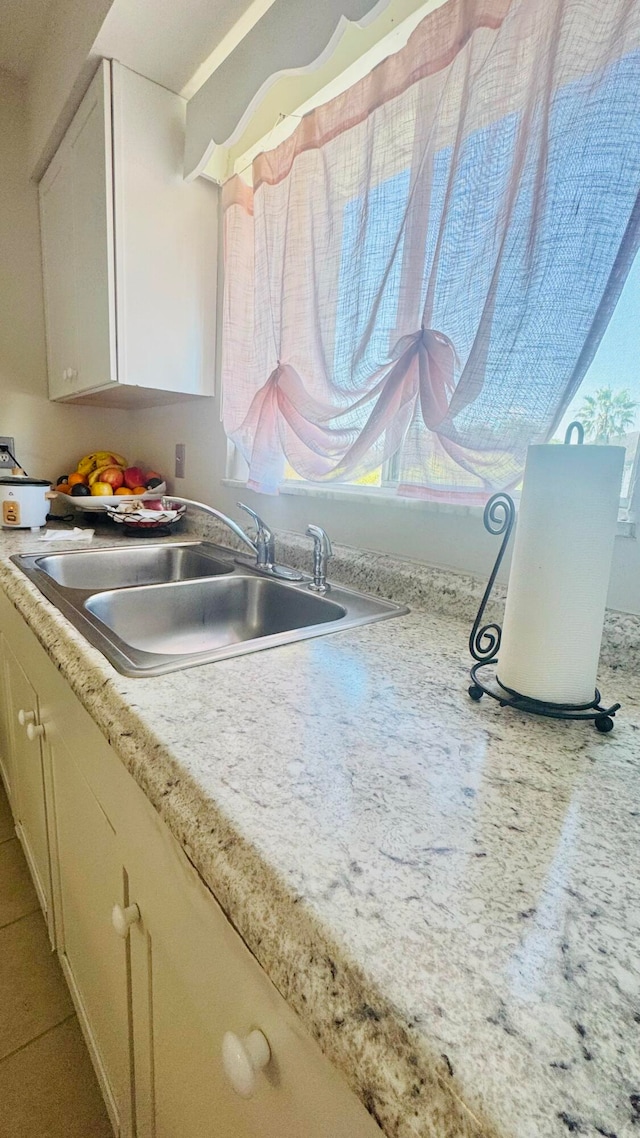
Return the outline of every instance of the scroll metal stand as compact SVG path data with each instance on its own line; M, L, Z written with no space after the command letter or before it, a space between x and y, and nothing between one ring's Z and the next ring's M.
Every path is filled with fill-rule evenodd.
M514 502L508 494L498 493L489 500L484 510L484 526L494 536L504 536L471 632L469 642L470 653L476 662L470 671L472 682L468 689L469 697L478 702L485 694L498 701L500 706L557 719L592 720L597 730L602 733L612 731L614 724L613 717L621 705L617 703L608 708L601 705L601 694L596 688L593 701L585 704L561 704L544 702L527 697L499 683L495 669L503 630L497 623L482 624L484 613L514 525L516 512ZM494 669L485 676L481 676L482 669Z

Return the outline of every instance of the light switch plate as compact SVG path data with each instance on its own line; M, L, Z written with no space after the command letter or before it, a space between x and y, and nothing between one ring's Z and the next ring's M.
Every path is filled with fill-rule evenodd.
M0 468L7 469L11 469L16 464L4 448L5 447L13 454L15 454L15 446L14 439L11 437L0 436Z

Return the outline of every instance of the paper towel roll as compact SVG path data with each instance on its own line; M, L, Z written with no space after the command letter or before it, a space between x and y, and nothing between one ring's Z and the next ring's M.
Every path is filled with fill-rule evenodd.
M547 702L582 704L593 700L617 519L625 452L623 447L566 445L534 445L528 449L496 676L504 686L529 697Z

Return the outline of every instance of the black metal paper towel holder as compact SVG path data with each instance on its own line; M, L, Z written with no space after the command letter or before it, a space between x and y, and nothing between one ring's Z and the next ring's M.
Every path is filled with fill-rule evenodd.
M528 697L501 684L498 678L496 668L502 633L502 627L495 622L482 625L484 613L510 538L516 515L514 500L506 493L497 493L487 502L484 512L484 525L488 532L496 536L502 536L502 541L472 628L469 640L469 650L476 663L469 669L472 682L468 689L469 697L478 702L485 694L498 701L501 707L510 707L516 710L555 719L576 720L592 720L597 730L602 733L609 733L615 724L613 718L621 706L618 702L608 708L602 705L600 692L596 688L593 700L585 704L565 704L546 702ZM485 677L480 674L482 670L493 668L493 673ZM581 424L572 424L570 428Z

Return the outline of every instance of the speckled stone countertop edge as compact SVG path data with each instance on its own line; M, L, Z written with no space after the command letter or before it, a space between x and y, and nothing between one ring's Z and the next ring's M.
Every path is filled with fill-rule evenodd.
M118 688L118 676L109 665L10 562L0 559L0 585L118 756L171 831L267 975L389 1138L499 1138L495 1127L477 1117L459 1097L445 1057L430 1052L381 994L373 990L360 968L299 900L210 798L204 802L197 782L189 777L162 742L136 714L135 708ZM194 793L201 798L201 808L195 817L189 799ZM201 845L193 842L194 830L204 837ZM407 1065L407 1050L416 1060Z

